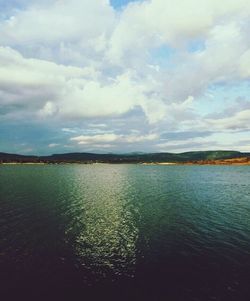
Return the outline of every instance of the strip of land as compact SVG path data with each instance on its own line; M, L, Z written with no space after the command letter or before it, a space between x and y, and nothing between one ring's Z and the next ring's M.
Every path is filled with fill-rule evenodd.
M32 156L4 153L0 153L0 164L71 164L75 163L80 164L92 164L101 163L120 164L129 163L149 165L190 165L250 165L250 153L244 153L235 151L221 150L217 150L215 151L195 151L176 154L177 153L139 153L117 154L107 154L85 153L75 153L55 154L48 156Z

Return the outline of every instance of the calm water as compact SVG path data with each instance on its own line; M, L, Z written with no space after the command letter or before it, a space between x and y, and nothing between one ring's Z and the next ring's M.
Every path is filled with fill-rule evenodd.
M85 300L109 300L113 298L117 300L178 300L182 301L195 300L250 300L250 167L216 166L151 166L129 165L87 165L19 166L0 166L0 281L1 293L27 292L31 295L46 296L45 300L54 295L54 301L73 294Z

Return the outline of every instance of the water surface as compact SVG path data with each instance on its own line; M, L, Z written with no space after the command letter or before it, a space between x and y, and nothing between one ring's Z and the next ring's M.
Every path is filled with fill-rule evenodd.
M99 300L113 297L126 300L238 300L250 300L250 166L160 166L95 164L97 165L48 165L40 166L30 165L0 166L0 286L3 293L27 289L31 292L49 295L69 292L90 300L90 296Z

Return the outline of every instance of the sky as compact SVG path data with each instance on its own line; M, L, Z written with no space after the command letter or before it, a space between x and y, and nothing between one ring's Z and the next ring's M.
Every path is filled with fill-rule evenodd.
M0 152L28 154L45 154L75 152L119 153L136 152L179 152L203 150L236 150L250 153L250 0L142 0L138 1L118 0L0 0Z

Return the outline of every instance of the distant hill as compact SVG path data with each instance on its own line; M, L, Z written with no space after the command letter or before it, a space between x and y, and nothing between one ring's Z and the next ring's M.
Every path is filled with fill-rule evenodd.
M15 154L12 154L0 152L0 162L30 162L37 161L38 156L31 156Z
M204 161L208 161L249 157L250 159L250 153L244 153L233 151L215 150L217 151L198 151L186 152L177 154L173 153L139 153L117 154L106 154L84 153L75 153L55 154L48 156L29 156L14 154L0 153L0 163L26 163L30 162L36 163L40 162L51 163L93 163L97 162L104 163L158 163L165 162L182 163Z

